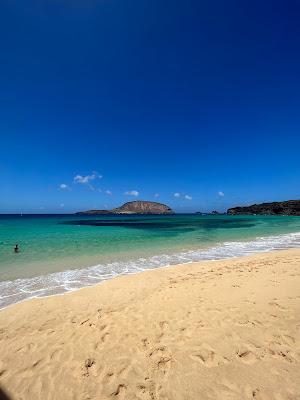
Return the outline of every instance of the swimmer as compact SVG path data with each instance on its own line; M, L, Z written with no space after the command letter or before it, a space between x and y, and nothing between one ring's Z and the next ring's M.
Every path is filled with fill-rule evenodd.
M19 252L19 246L17 243L14 248L14 252L16 253Z

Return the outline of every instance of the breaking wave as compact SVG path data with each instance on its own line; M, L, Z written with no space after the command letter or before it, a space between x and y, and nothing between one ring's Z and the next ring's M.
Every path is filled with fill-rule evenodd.
M61 294L79 289L84 287L91 286L119 275L132 274L150 269L154 269L165 266L208 260L214 260L225 259L274 250L300 247L300 232L294 233L264 237L259 237L252 241L224 242L212 247L204 249L184 251L179 253L154 256L147 258L140 258L136 260L115 262L104 264L100 264L80 269L68 270L31 278L0 282L0 309L21 301L31 298L49 296L57 294Z

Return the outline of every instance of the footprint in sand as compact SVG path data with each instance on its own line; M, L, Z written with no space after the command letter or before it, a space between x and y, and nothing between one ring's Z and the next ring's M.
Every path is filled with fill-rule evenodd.
M6 369L4 368L4 364L0 359L0 378L2 375L3 377L6 372Z
M225 397L231 396L232 398L234 395L235 394L240 394L240 389L237 384L224 378L220 383L218 386L223 393L224 393Z
M121 400L125 399L127 389L126 385L122 384L119 384L117 388L112 394L112 396L113 396Z
M50 355L50 360L53 360L58 361L60 358L63 351L63 349L61 348L57 348L59 349L55 349Z
M292 356L296 356L293 353L288 350L275 350L270 348L269 350L268 348L268 353L274 358L280 359L290 363L294 363L295 362L295 358Z
M144 349L148 349L150 345L150 340L149 342L148 338L144 338L141 340L142 344L142 345Z
M103 342L104 344L107 340L109 336L109 332L104 333L101 337L102 344Z
M172 359L172 357L169 351L163 346L156 348L150 352L149 356L151 360L154 364L156 370L157 370L165 375L168 373Z
M168 328L168 322L166 321L162 321L160 322L159 323L160 329L165 330Z
M279 309L282 311L287 311L287 309L276 302L274 301L270 302L269 301L269 305Z
M239 351L238 350L237 355L240 360L241 361L246 364L252 364L258 361L259 359L259 357L252 352L248 350L244 350L246 351Z
M82 368L82 374L84 377L88 377L91 375L96 375L96 362L93 358L90 358L86 359Z
M204 366L209 368L218 366L226 363L229 361L224 357L219 355L208 345L204 344L198 348L196 348L194 352L191 354L190 358L198 362Z
M296 341L294 337L287 335L282 335L283 342L284 344L292 346L293 345L297 342Z

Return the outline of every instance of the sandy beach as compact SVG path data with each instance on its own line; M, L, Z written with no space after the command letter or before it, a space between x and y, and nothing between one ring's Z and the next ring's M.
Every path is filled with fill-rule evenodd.
M116 278L99 285L61 296L30 300L0 311L0 387L10 399L43 400L93 399L178 400L235 399L294 400L300 398L300 249L273 252L235 259L180 265Z

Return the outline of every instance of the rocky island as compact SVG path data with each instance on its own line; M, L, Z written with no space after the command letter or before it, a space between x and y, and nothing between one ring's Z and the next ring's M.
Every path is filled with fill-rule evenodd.
M168 206L164 204L156 202L146 201L132 201L126 203L119 207L111 210L92 210L77 212L76 215L81 215L114 214L174 214L174 211Z
M250 206L244 207L236 207L228 209L227 212L228 215L253 215L257 214L262 215L283 215L300 216L300 200L289 200L289 201L255 204Z

